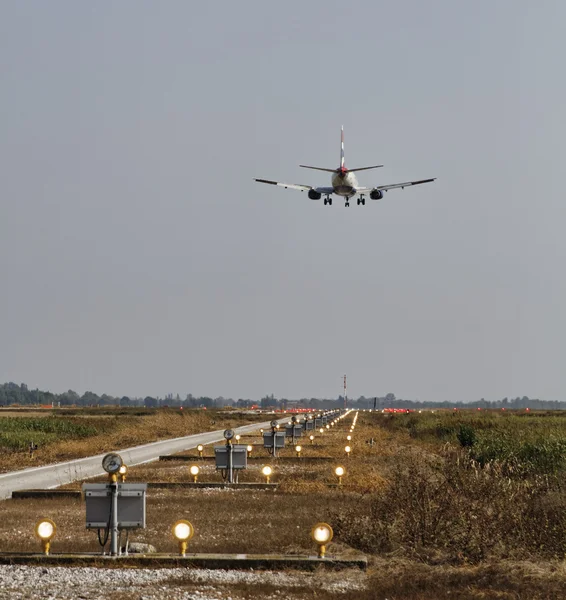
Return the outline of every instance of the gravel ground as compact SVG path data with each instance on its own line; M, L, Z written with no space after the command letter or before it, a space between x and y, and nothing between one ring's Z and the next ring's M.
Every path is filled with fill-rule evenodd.
M314 590L324 591L333 595L348 591L362 590L365 586L366 575L358 570L334 572L320 571L315 573L293 572L251 571L192 569L114 569L71 567L0 566L0 599L18 600L36 598L66 600L125 599L148 600L224 600L250 597L250 592L263 599L300 598L306 593L311 597Z

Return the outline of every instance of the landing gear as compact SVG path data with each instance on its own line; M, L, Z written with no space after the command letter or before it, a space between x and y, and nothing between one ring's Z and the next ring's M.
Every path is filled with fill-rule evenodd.
M332 205L332 199L329 194L324 200L324 205Z
M363 195L360 195L360 196L357 201L357 205L365 205L365 199Z
M350 206L349 202L350 198L348 197L346 197L345 203L345 207L349 207Z

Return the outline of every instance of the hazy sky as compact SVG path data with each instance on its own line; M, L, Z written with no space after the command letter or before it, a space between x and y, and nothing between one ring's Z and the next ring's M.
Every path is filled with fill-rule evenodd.
M350 396L386 394L423 400L468 400L523 396L566 400L565 165L566 86L564 76L566 2L561 1L481 0L325 2L61 1L0 0L0 378L44 389L145 396L171 393L258 398L270 392L278 397L335 396L341 392L343 373L348 374ZM341 199L326 207L301 193L253 183L253 176L314 185L329 185L329 174L299 169L299 163L335 168L339 163L340 126L344 124L347 167L384 163L385 168L358 174L362 186L438 176L436 183L388 192L383 200L345 209Z

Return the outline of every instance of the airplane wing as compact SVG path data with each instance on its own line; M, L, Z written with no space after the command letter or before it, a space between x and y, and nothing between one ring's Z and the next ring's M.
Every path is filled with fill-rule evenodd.
M301 191L308 191L312 189L312 186L303 185L297 184L291 184L262 179L254 179L254 181L267 184L280 186L285 188L294 189Z
M335 189L332 187L317 187L315 188L311 186L296 184L292 184L256 178L254 181L267 184L280 186L281 187L303 191L307 191L313 190L318 193L326 195L333 194Z
M436 178L429 179L393 184L373 187L374 188L356 188L357 193L368 193L374 190L382 191L386 191L392 189L408 187L410 186L427 183L435 181Z

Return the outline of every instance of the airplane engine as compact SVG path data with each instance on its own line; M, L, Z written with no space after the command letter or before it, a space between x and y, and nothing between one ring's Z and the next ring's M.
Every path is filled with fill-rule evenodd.
M383 191L375 189L370 192L370 198L373 200L378 200L383 198Z
M319 193L312 189L311 188L308 192L308 197L312 200L320 200L321 198L321 193Z

